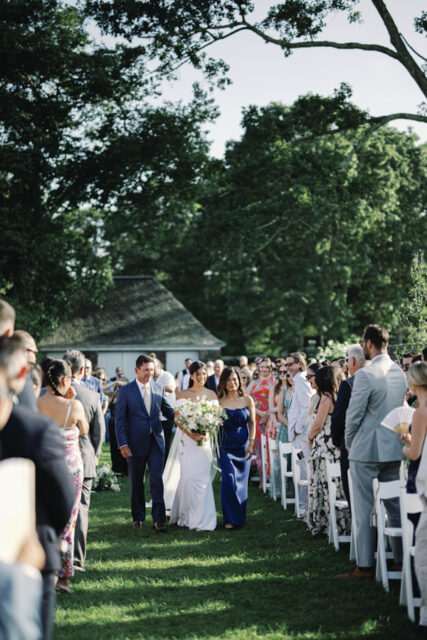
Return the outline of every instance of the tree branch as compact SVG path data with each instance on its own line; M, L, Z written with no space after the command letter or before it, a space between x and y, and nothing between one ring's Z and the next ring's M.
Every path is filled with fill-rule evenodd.
M417 64L409 52L390 13L387 8L383 0L371 0L381 18L389 34L391 43L392 43L396 50L398 59L407 70L423 92L426 97L427 95L427 79L422 69Z
M272 37L254 25L248 22L243 15L242 18L242 22L246 27L246 28L265 40L265 41L279 46L284 49L310 48L317 47L327 47L341 49L357 49L367 51L374 51L382 53L399 61L399 57L394 50L384 46L375 44L368 44L356 42L352 42L342 43L330 41L316 41L312 40L299 42L291 42L281 39Z

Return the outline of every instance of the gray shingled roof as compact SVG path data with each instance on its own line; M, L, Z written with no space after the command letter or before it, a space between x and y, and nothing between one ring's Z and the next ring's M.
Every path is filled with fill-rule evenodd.
M208 350L221 348L225 344L214 336L175 298L172 293L153 276L140 277L115 277L113 286L108 293L102 309L86 299L82 299L74 318L64 323L54 332L42 341L40 345L42 349L50 348L85 347L113 346L122 347L133 345L154 345L158 348L166 344L168 348L190 346Z

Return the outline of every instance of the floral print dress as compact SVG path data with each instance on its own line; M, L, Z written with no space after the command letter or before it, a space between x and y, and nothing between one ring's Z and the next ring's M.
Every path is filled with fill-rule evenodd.
M307 518L307 526L313 535L321 533L327 535L329 530L329 500L326 470L326 462L329 461L334 463L339 462L340 452L333 444L331 430L331 416L329 413L321 430L313 439L313 445L309 462L310 470L309 496ZM337 510L337 526L339 535L347 535L350 530L350 517L348 509L343 510ZM310 427L315 420L320 398L317 394L313 398L309 410ZM345 499L341 478L333 479L337 485L337 499Z
M83 466L79 444L79 438L80 432L77 425L73 425L66 427L71 408L71 401L68 406L67 412L63 427L61 431L63 437L65 453L65 459L67 466L72 478L73 485L75 492L75 498L70 518L62 533L60 546L61 552L61 569L59 573L59 577L64 578L70 578L73 574L74 536L76 523L78 515L83 481Z

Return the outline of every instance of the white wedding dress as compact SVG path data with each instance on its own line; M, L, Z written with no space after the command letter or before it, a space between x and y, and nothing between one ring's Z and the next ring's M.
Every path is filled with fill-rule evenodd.
M163 476L165 507L171 510L170 524L176 523L181 526L194 530L215 530L217 523L217 519L212 484L212 473L213 469L211 444L209 440L205 441L201 447L181 430L177 428L164 471ZM177 410L184 400L180 398L176 404ZM216 400L211 404L219 404Z

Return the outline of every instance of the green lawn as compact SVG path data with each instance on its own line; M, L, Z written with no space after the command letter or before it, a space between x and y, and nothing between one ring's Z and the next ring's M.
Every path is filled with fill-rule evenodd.
M406 617L406 610L398 605L398 585L393 583L390 595L375 581L336 581L333 576L350 568L347 544L337 554L325 538L312 538L304 524L296 520L290 508L287 512L256 488L250 488L247 525L242 530L226 531L221 526L219 482L214 482L220 527L214 532L190 532L172 526L165 535L154 533L150 518L139 531L131 528L128 479L122 479L120 493L108 492L93 494L90 515L87 573L77 573L72 581L72 596L58 595L55 640L176 639L299 639L404 639L413 626Z

